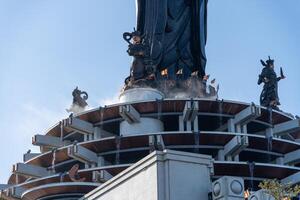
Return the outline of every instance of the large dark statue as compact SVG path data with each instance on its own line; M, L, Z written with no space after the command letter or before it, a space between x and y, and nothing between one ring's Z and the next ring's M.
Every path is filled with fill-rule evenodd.
M136 80L155 76L156 79L160 79L162 71L167 71L168 77L170 79L176 80L179 73L181 79L188 79L191 75L196 73L198 77L202 79L205 74L205 67L206 63L205 48L207 33L207 0L137 0L137 30L132 33L125 33L123 38L129 42L132 39L137 36L139 41L130 43L128 53L135 58L131 70L131 79Z
M261 63L264 67L260 75L259 74L258 84L264 83L263 91L262 92L260 96L260 104L263 106L272 108L278 110L278 105L280 105L278 91L278 83L281 79L285 79L282 68L280 70L280 77L276 77L278 76L274 70L274 60L272 60L269 56L269 59L265 62L261 59Z

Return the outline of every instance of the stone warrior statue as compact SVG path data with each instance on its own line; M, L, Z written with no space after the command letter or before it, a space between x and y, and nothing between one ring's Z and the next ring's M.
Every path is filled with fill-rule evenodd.
M205 49L207 33L207 0L137 0L137 30L129 36L128 32L124 37L129 41L130 36L139 38L136 42L130 45L128 53L135 58L132 66L131 75L134 79L144 78L148 74L154 73L157 79L161 79L161 72L167 69L168 73L168 78L172 80L176 80L180 70L181 78L186 79L190 78L193 73L197 72L199 78L202 79L205 74L206 57L205 53ZM140 51L133 51L137 48L143 49ZM145 67L147 65L153 67Z
M154 76L154 70L151 64L151 62L149 56L150 51L150 47L147 40L144 37L139 31L134 30L134 32L130 33L127 32L123 34L123 38L129 43L127 53L134 58L133 61L130 71L130 76L125 80L125 84L128 84L130 80L131 81L148 80L153 80Z
M272 60L269 55L269 59L265 62L261 59L261 63L264 67L260 75L259 74L258 84L264 83L263 91L261 92L260 99L260 104L263 106L272 108L278 110L278 105L280 105L278 93L278 83L281 79L285 79L282 68L280 68L280 77L276 77L278 76L274 70L274 60Z
M84 110L88 105L86 101L88 99L88 95L87 92L79 90L77 86L73 91L72 94L73 98L73 102L70 109L67 109L67 112L71 112L76 113L84 111Z

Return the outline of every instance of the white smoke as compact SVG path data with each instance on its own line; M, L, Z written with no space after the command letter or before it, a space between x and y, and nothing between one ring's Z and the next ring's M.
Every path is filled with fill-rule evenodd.
M201 79L197 79L193 78L195 79L190 79L183 81L177 81L175 84L174 81L165 80L161 81L158 88L165 94L166 98L176 98L174 99L183 98L201 98L216 99L218 96L218 90L219 86L214 82L208 82L207 85L203 84L202 80Z
M119 103L119 97L120 93L118 92L116 93L112 96L111 97L107 97L103 99L100 100L99 103L101 106L110 105L116 104Z
M89 106L82 107L76 104L72 104L70 108L65 110L68 111L66 112L77 114L81 112L85 111L89 109Z

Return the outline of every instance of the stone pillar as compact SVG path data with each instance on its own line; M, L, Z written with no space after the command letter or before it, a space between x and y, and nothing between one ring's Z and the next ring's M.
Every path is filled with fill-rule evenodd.
M267 192L263 190L260 190L256 192L250 195L251 196L247 199L252 200L275 200L271 195L267 194Z
M105 183L98 188L84 196L81 200L163 200L182 200L186 199L191 200L209 200L208 195L211 191L211 177L213 174L213 161L212 156L190 153L167 150L163 151L157 151L150 154Z
M221 178L212 183L212 192L213 200L244 200L244 181L242 178L236 177L225 176Z
M125 136L130 135L143 134L152 133L156 133L164 131L164 127L162 121L156 118L146 117L141 117L139 121L140 122L131 123L127 121L126 120L120 123L120 135ZM142 101L151 101L160 100L164 98L164 94L159 91L155 89L149 88L134 88L125 91L120 95L119 99L120 103L126 103Z
M160 120L153 118L140 118L140 122L131 124L126 121L121 122L120 125L120 135L124 136L140 134L157 133L162 132L164 131L164 127L162 122Z

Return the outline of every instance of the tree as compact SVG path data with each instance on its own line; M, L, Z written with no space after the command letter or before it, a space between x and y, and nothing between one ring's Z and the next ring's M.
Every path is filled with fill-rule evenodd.
M275 199L276 200L291 200L292 197L296 197L300 192L300 186L298 185L292 186L292 184L287 184L281 183L276 179L272 180L265 180L259 184L259 187L264 190L270 195L272 195Z

